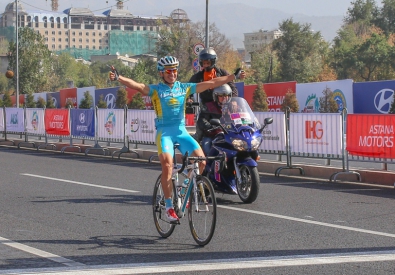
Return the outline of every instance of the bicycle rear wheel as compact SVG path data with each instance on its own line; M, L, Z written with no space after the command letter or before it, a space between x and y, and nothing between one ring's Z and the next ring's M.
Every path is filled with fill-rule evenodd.
M173 232L176 225L171 223L167 220L166 213L165 199L162 187L161 180L161 174L157 180L155 184L152 201L153 211L154 222L157 230L160 235L165 238L169 237ZM173 185L173 192L172 199L176 198L176 191Z
M209 243L213 236L215 230L217 209L217 204L213 188L211 183L208 178L200 175L195 178L196 182L197 190L192 190L192 192L189 201L188 216L190 229L193 237L197 244L203 246Z

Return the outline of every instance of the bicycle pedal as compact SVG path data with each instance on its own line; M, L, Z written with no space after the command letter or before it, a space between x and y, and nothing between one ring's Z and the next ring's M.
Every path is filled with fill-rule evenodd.
M170 221L169 223L171 224L180 225L180 221L179 220L177 221Z

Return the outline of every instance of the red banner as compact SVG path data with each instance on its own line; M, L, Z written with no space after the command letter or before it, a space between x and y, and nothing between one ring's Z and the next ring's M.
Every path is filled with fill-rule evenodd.
M69 110L67 109L46 109L45 112L45 129L47 134L65 136L69 136L70 134L69 119Z
M285 96L287 92L291 92L295 93L296 89L296 84L295 80L290 82L272 83L267 83L263 84L263 88L267 96L268 111L273 112L281 112L281 106L284 100ZM244 97L251 107L253 100L253 95L258 85L254 84L255 85L244 85Z
M349 114L347 117L347 146L346 148L351 155L365 156L379 158L395 158L395 150L394 145L395 135L394 130L395 120L395 116L393 115L367 114L369 115L361 114Z
M60 106L61 108L65 108L67 101L71 101L73 104L74 108L77 108L77 88L69 88L65 89L61 89L60 92Z

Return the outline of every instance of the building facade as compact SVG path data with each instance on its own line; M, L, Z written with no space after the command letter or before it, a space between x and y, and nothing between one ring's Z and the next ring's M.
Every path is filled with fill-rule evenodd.
M270 44L276 39L282 36L283 35L282 31L277 29L275 30L270 31L262 29L261 28L258 32L248 33L244 33L244 37L245 57L245 61L246 63L250 63L251 59L251 53L260 49L264 46L268 44Z
M123 6L118 5L116 9L111 9L99 14L95 14L87 8L69 8L62 12L48 11L28 11L24 9L23 5L18 3L18 27L29 27L36 31L42 35L49 50L58 52L67 51L71 53L79 53L74 57L90 58L90 55L101 54L117 54L125 55L152 54L155 48L155 42L160 26L165 27L169 20L189 20L187 15L184 10L178 9L174 10L169 16L155 16L151 17L134 15L127 10L122 10ZM9 37L11 32L9 28L15 28L16 22L16 10L15 1L7 5L4 12L0 18L0 29L3 29L1 35L6 36L9 40L15 37ZM157 23L162 21L162 26Z

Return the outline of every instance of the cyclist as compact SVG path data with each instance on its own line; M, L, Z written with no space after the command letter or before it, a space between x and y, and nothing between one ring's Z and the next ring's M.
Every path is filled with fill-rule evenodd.
M196 93L200 93L208 89L217 87L227 82L232 81L237 78L244 78L245 74L240 68L236 70L234 74L214 79L210 81L199 83L182 83L177 81L179 62L176 57L166 56L159 59L157 63L158 72L163 81L163 83L149 85L137 82L132 79L119 75L113 66L109 76L111 81L117 80L122 84L138 91L144 95L150 96L153 104L156 115L155 123L156 131L156 141L162 172L161 180L163 191L165 196L166 212L167 217L170 222L177 222L179 219L174 210L171 198L172 194L172 181L171 181L173 165L173 147L176 142L180 144L179 149L183 155L187 150L193 156L205 156L198 143L188 133L185 126L185 110L186 102L190 95ZM205 163L201 161L199 169L203 171Z
M217 55L213 48L210 48L202 50L199 55L199 64L203 69L195 74L190 78L189 82L195 83L199 83L205 81L211 80L217 77L229 75L227 71L216 66ZM201 109L206 104L213 101L213 89L208 89L203 92L199 94L200 104ZM232 91L232 96L238 96L238 90L232 80L226 84L228 84ZM199 143L203 136L203 129L197 127L196 130L195 138ZM200 119L200 114L197 122L198 123Z
M213 89L213 101L208 103L202 107L199 116L200 119L197 122L197 127L203 130L203 136L201 144L203 150L206 155L209 153L212 144L212 140L215 136L220 130L220 129L212 126L209 121L214 118L219 119L222 117L222 110L223 104L228 103L232 95L232 91L228 84L225 84L221 86Z

